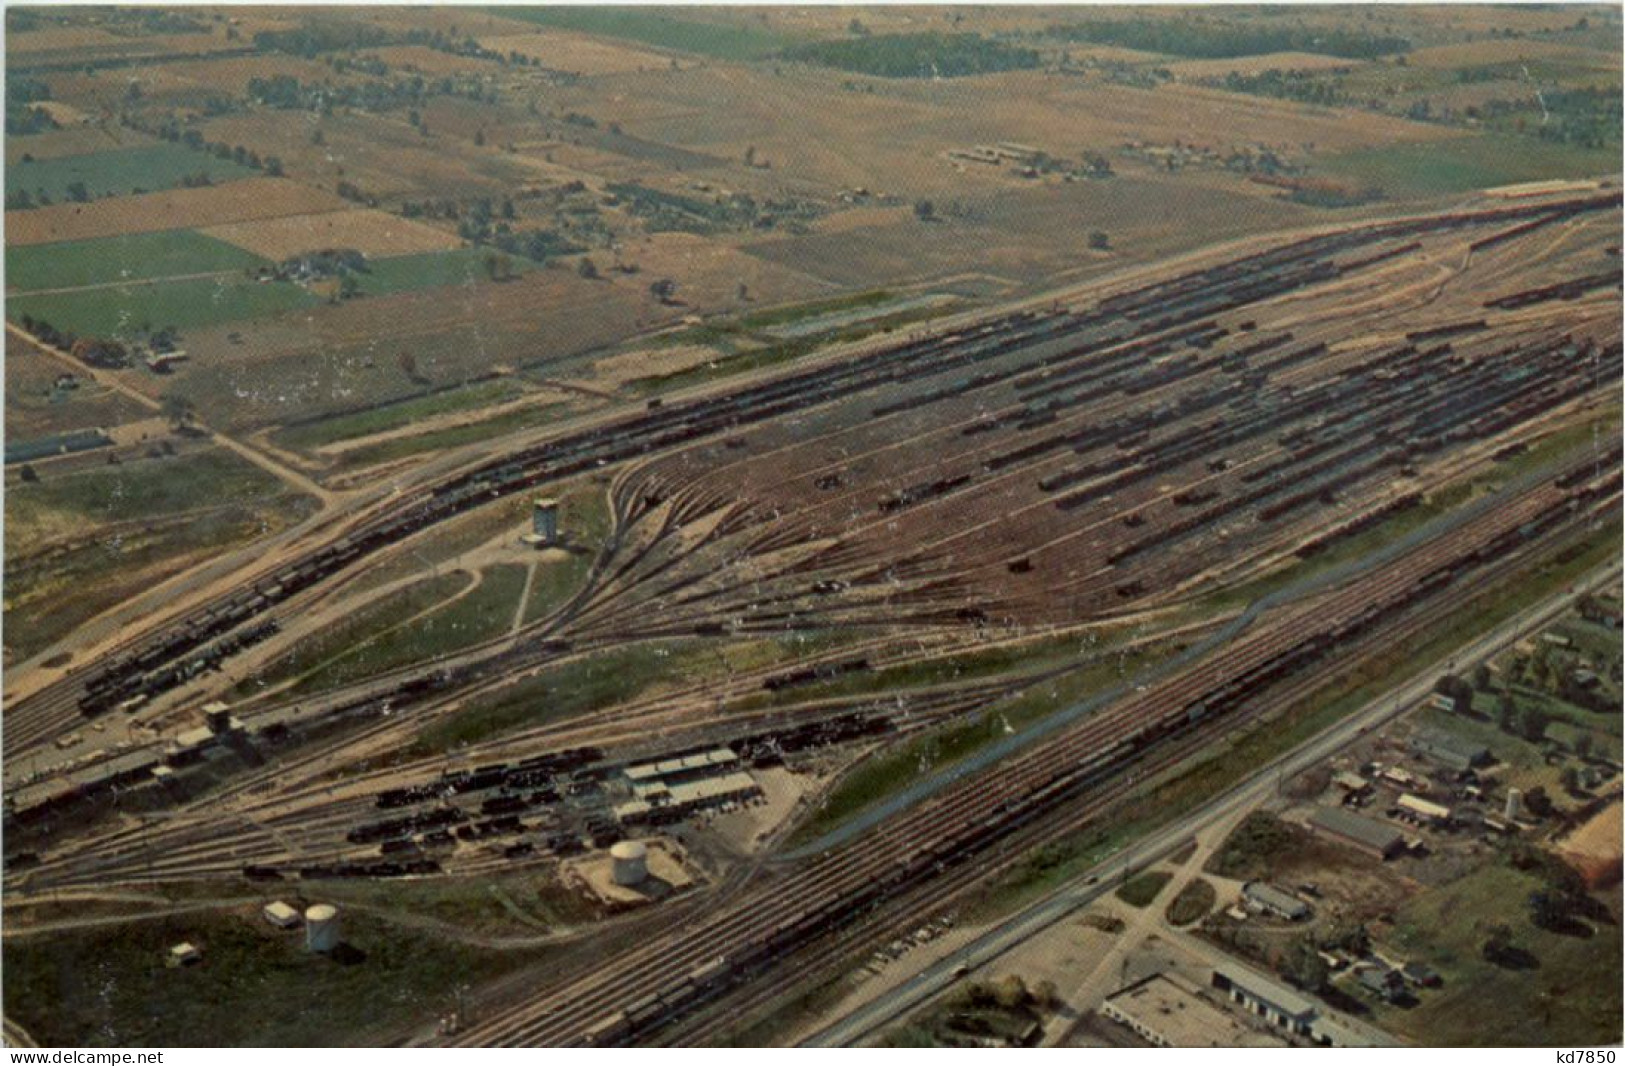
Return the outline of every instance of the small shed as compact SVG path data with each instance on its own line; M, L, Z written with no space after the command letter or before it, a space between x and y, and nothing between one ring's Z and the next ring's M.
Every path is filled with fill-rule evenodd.
M177 968L192 965L201 961L202 953L197 947L189 942L183 942L170 947L166 957L166 965L172 968Z
M279 929L291 929L301 925L302 917L299 911L285 902L278 900L267 904L263 909L262 913L265 920L271 925Z

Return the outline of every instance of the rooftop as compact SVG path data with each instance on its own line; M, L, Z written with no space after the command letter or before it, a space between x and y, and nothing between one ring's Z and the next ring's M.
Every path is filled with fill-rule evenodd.
M1378 850L1386 850L1403 839L1402 833L1396 828L1363 816L1338 808L1320 807L1313 812L1309 819L1312 825L1355 841Z
M1171 1047L1281 1047L1287 1045L1277 1035L1245 1024L1231 1012L1211 1003L1184 982L1164 974L1154 974L1117 992L1107 999L1108 1006L1133 1023L1156 1034Z

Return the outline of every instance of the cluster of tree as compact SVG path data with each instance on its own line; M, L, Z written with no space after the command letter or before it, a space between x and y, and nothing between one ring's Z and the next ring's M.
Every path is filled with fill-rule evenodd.
M1339 106L1349 102L1342 91L1336 77L1311 71L1271 68L1256 74L1245 74L1235 71L1228 72L1222 79L1217 79L1216 84L1228 91L1286 99L1322 106Z
M45 320L36 318L24 312L18 320L24 331L32 335L48 346L62 350L72 350L77 338L73 332L60 331Z
M1176 18L1105 19L1050 27L1049 35L1071 40L1195 58L1231 58L1289 51L1303 52L1352 59L1368 59L1410 51L1411 42L1403 37L1373 34L1348 29L1299 25L1287 26L1262 25L1256 22L1236 23L1195 16L1186 11Z
M817 64L866 75L895 78L957 77L1039 67L1041 58L1037 50L974 34L919 33L874 35L852 38L809 42L789 47L781 53L784 59Z
M647 228L653 232L672 230L703 233L723 228L770 229L782 221L800 222L816 217L820 209L813 203L791 199L759 201L745 193L718 195L709 200L652 188L634 183L611 183L605 189L613 196L626 202L629 211L644 220Z
M1542 92L1539 100L1524 97L1512 100L1491 100L1473 109L1486 123L1516 132L1533 134L1545 141L1598 149L1620 144L1622 121L1622 105L1618 90L1586 87L1565 90L1551 89Z
M336 183L335 190L337 195L344 199L374 207L377 205L377 199L364 192L357 184L346 180L341 180Z
M261 52L279 52L313 59L326 52L348 51L385 46L394 42L393 36L380 28L352 22L321 20L287 30L263 31L255 34L252 45Z
M51 98L50 85L38 79L24 76L10 76L5 81L5 132L9 135L25 135L58 128L58 124L45 109L36 105ZM15 13L16 9L7 9L8 18Z
M1564 860L1539 847L1524 844L1509 852L1509 861L1518 869L1535 874L1543 883L1526 900L1532 924L1547 931L1571 935L1588 935L1590 931L1585 921L1611 921L1610 913L1605 904L1591 896L1581 875Z
M1318 937L1303 936L1292 942L1279 958L1278 970L1290 983L1313 993L1323 992L1330 982L1330 971L1321 951L1340 951L1354 958L1364 957L1372 950L1368 931L1362 923L1339 921Z
M246 146L207 141L200 130L186 127L178 117L172 113L154 117L139 116L125 111L121 116L121 123L130 128L243 167L262 171L271 176L281 176L284 172L282 161L276 156L263 156ZM185 187L205 186L212 183L210 175L203 169L194 174L183 176L180 183Z

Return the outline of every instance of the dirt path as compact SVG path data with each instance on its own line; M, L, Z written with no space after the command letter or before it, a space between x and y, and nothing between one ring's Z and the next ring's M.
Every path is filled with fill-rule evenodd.
M241 276L241 270L234 269L148 278L119 280L83 285L21 291L11 290L14 296L40 296L92 291L114 288L129 288L185 281L202 280Z

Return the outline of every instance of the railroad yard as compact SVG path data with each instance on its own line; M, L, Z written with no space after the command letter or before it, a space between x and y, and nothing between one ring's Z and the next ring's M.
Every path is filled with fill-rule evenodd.
M1382 171L1369 154L1492 134L1344 99L1316 108L1237 86L1271 67L1192 59L1153 79L1129 48L1090 52L1086 32L970 9L937 61L1018 64L926 78L841 67L872 36L785 10L612 19L598 10L335 9L318 17L243 7L226 16L44 15L8 32L8 73L43 117L8 115L4 1014L44 1043L195 1043L211 1019L183 1001L210 976L225 1015L286 983L288 1016L221 1025L219 1042L493 1046L763 1043L808 1041L904 987L917 948L934 963L1110 860L1121 862L1123 889L1080 936L1164 998L1249 966L1304 990L1296 933L1325 948L1332 927L1200 910L1201 926L1155 918L1191 882L1347 882L1312 899L1369 922L1381 953L1431 957L1449 981L1512 981L1512 966L1461 961L1478 931L1428 933L1440 900L1581 877L1571 911L1618 944L1619 598L1622 337L1619 174L1590 156L1558 174L1500 174L1332 204L1314 164L1292 193L1162 150L1168 97L1235 117L1238 138L1296 144L1330 174ZM1102 977L1062 967L1000 1015L994 983L926 1006L904 1040L1083 1044L1149 1040ZM1274 799L1237 808L1133 889L1133 849L1441 663L1452 663L1431 703L1310 761ZM1415 854L1370 876L1335 848L1234 858L1239 834L1313 836L1319 810L1368 808L1407 828ZM1435 1024L1472 1043L1468 1005L1423 989L1415 1011L1381 999L1309 1042L1427 1042ZM867 146L843 161L770 134L752 106L709 128L719 83ZM1616 1039L1617 1000L1484 1040ZM1463 666L1451 657L1544 601L1586 589L1574 610ZM1031 155L1078 98L1100 114L1066 133L1112 157ZM1457 70L1462 41L1412 14L1418 66ZM1529 43L1580 50L1588 31L1508 9ZM1531 942L1560 965L1600 966L1542 913ZM1442 772L1465 743L1495 747L1501 772L1482 781ZM922 143L866 141L851 123L909 114ZM100 954L124 989L109 1001L64 975ZM1506 793L1561 797L1518 834ZM1372 964L1362 961L1319 991L1340 1012ZM306 995L345 1013L319 1034L298 1020ZM1364 59L1336 85L1356 95L1382 60ZM979 117L949 139L934 124L967 107ZM976 100L1026 93L1023 117ZM103 943L122 927L141 929L139 951ZM1158 229L1157 212L1188 217L1186 235ZM1027 213L1064 219L1040 237Z

